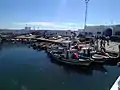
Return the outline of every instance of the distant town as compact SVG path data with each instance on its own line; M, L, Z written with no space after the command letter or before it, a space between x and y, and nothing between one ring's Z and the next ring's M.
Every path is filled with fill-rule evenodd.
M43 35L45 32L49 37L49 35L53 35L54 37L54 35L67 36L71 36L72 31L73 32L77 34L75 35L78 35L84 33L84 34L89 36L93 35L97 35L101 36L104 35L109 34L109 36L115 36L119 37L120 35L120 25L110 25L108 26L104 25L101 25L97 26L88 26L84 29L79 29L74 31L72 30L34 30L30 28L32 27L26 27L23 29L13 29L15 30L11 29L0 29L0 33L3 34L8 34L12 33L17 34L24 34L29 33L36 32L36 34Z

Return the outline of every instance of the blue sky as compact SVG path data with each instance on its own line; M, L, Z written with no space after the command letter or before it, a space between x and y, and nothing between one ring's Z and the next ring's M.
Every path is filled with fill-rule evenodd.
M28 25L29 26L34 27L41 29L74 29L83 28L84 22L85 3L84 0L0 0L0 28L24 28L27 23ZM116 24L120 23L120 0L90 0L88 8L88 15L87 24L90 25L109 24L114 23L112 24Z

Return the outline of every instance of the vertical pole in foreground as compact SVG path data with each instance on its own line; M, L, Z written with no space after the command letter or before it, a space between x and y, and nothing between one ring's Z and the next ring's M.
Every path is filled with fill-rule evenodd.
M85 10L86 8L85 12L85 16L84 29L84 35L85 33L86 26L87 18L88 8L88 4L89 0L85 0L86 7Z

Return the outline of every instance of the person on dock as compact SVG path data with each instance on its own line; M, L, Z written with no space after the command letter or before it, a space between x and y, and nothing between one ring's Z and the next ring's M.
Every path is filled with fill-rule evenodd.
M66 59L69 59L69 51L67 49L66 55Z
M101 38L100 44L100 48L102 48L103 44L103 40Z
M99 42L96 36L94 46L98 45L97 46L99 45Z
M104 48L102 45L101 50L102 52L106 52L105 46Z
M93 39L91 39L90 43L90 47L91 46L95 44Z
M105 39L103 42L103 47L105 47L106 43Z
M87 54L89 58L91 55L90 51L92 50L88 49L87 50Z
M107 43L108 47L109 46L109 42L110 38L109 36L106 37Z
M94 45L94 50L98 51L98 45Z

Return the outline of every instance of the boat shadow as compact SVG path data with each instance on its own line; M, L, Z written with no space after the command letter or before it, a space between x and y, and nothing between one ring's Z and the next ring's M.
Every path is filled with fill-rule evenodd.
M90 67L92 70L99 71L103 73L107 72L107 69L103 66L105 65L99 64L92 64Z
M93 74L93 69L95 71L99 71L103 73L107 72L107 71L103 65L90 65L89 67L77 66L73 66L66 64L64 64L60 62L56 61L52 59L50 59L51 63L53 63L59 65L61 67L62 66L64 70L67 74L73 73L77 73L81 75L92 76Z

